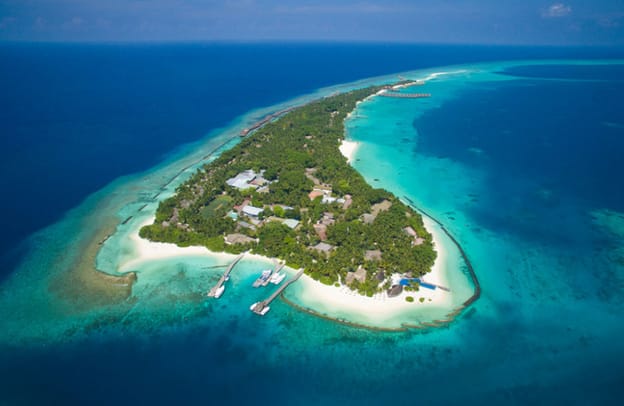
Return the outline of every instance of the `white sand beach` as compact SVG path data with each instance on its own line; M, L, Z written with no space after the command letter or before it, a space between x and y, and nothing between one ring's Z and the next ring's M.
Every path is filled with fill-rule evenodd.
M227 264L235 259L237 255L228 253L211 251L205 247L199 246L180 247L172 243L153 242L146 239L141 238L138 233L142 227L153 223L154 217L152 216L137 226L138 228L129 235L129 245L133 254L127 261L120 263L119 272L128 272L140 268L138 265L145 262L175 258L194 257L204 257L218 260L218 263ZM277 262L277 259L268 258L257 254L245 253L245 259L264 263ZM295 270L288 270L294 274Z
M221 260L222 263L226 263L232 260L236 256L231 254L213 252L204 247L199 246L181 247L171 243L154 242L141 238L138 233L141 227L153 223L155 217L151 217L139 225L136 230L129 235L129 247L133 253L131 259L121 263L119 267L119 272L127 272L136 269L141 263L178 257L203 256Z
M362 323L375 327L398 327L404 322L409 322L431 309L451 310L453 306L452 293L439 289L434 290L423 288L416 292L403 292L398 297L389 298L385 292L379 293L372 297L363 296L345 286L328 286L314 280L307 275L303 275L296 285L290 288L296 298L296 303L321 314L357 323ZM174 244L153 242L140 237L137 232L142 226L153 222L153 216L139 225L129 236L132 253L125 262L120 264L119 271L124 272L139 269L143 263L174 258L203 257L216 259L218 263L225 264L230 262L237 256L230 254L213 252L204 247L180 247ZM447 254L441 239L443 233L431 219L423 217L426 227L432 234L437 253L437 258L432 269L423 279L427 282L451 288L447 274L451 268L447 262ZM277 260L247 253L244 259L266 264ZM291 277L296 270L284 268ZM414 302L405 301L407 296L414 297Z
M389 298L385 292L377 294L372 297L363 296L342 285L339 287L326 285L314 280L307 275L303 275L299 282L303 285L298 302L304 306L329 316L339 317L350 321L363 322L375 326L386 326L389 319L395 319L407 313L417 313L422 310L434 307L452 310L452 293L439 289L432 290L421 287L417 292L403 292L398 296ZM448 284L447 274L448 270L446 252L441 241L441 231L432 220L423 217L426 227L432 234L438 256L430 272L422 278L427 282L451 288ZM406 296L412 296L415 300L411 302L406 301ZM420 298L425 298L421 303Z
M339 148L339 149L343 156L347 157L347 163L351 163L354 157L356 151L359 146L359 142L343 140Z

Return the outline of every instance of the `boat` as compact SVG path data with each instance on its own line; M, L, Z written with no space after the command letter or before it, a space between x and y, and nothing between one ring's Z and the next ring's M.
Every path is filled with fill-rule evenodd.
M222 285L215 291L214 296L215 298L219 298L223 293L225 289L225 287L226 286Z
M270 309L270 307L269 306L265 306L261 311L258 312L255 310L256 306L261 302L255 302L250 306L250 310L255 313L263 316L267 314Z
M280 284L284 279L286 276L286 274L284 273L278 273L280 272L273 274L270 279L270 282L276 285Z
M262 284L261 284L263 287L268 286L269 282L270 282L271 278L269 277L262 281ZM271 272L270 276L273 274Z
M263 283L267 281L271 278L272 271L269 269L262 271L261 275L255 280L252 286L255 288L259 287L262 285L267 286Z

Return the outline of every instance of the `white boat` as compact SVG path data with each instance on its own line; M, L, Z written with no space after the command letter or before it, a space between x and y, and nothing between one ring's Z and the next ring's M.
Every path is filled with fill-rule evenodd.
M223 293L225 289L225 287L226 286L222 285L215 291L214 297L216 298L220 298Z
M252 286L256 288L261 286L262 285L271 277L272 272L269 268L268 270L264 270L260 276L255 280Z
M286 276L286 274L284 273L276 273L272 275L270 279L270 282L276 285L277 285L283 281Z
M256 306L260 303L259 302L255 302L250 306L250 310L255 313L263 316L267 314L270 309L270 307L269 306L265 306L259 313L255 311Z

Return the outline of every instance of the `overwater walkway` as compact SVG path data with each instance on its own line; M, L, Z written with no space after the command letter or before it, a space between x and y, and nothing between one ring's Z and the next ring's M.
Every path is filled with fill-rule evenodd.
M268 311L269 305L272 301L276 299L289 285L297 281L301 277L305 270L302 269L297 272L297 274L290 279L281 286L268 298L262 301L255 303L255 305L252 305L251 310L255 313L259 315L264 315Z
M229 279L229 275L236 264L244 257L244 253L238 256L228 267L215 286L213 286L207 294L208 297L214 297L218 298L222 292L221 288L222 288L224 283Z

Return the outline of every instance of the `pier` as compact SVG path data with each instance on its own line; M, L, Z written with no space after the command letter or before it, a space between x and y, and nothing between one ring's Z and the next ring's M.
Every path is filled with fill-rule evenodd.
M387 91L385 92L379 93L379 96L387 97L400 98L408 98L412 99L421 98L427 98L431 97L431 93L407 93L391 92Z
M207 294L208 297L212 297L219 298L223 292L224 288L224 284L229 278L230 273L236 264L244 257L244 253L238 256L228 267L215 286L213 286Z
M409 285L409 281L416 281L420 286L421 287L433 290L438 289L440 289L444 291L449 292L451 291L450 288L434 283L433 283L426 281L419 277L415 278L405 278L401 280L401 284L405 283L406 280Z
M297 274L290 279L281 286L268 298L262 301L253 304L250 308L250 310L259 315L264 315L268 312L270 303L276 298L291 284L297 281L305 271L302 269L297 272Z
M434 283L428 282L421 279L423 278L416 278L419 282L421 286L426 287L430 286L434 288L437 288L447 292L450 292L450 288ZM429 285L427 286L422 286L424 285Z

